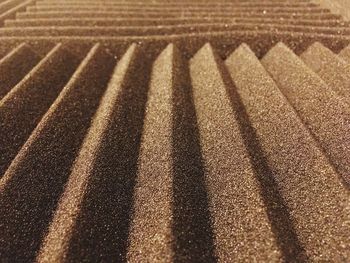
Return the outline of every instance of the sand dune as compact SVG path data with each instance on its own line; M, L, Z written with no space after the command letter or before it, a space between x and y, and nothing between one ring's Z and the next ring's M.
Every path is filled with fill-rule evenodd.
M0 2L0 170L0 262L348 262L350 258L350 29L343 16L314 1L303 0L189 1L35 0L8 0Z

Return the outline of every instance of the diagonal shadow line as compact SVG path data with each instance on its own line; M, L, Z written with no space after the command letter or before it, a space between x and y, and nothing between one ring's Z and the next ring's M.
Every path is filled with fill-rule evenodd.
M154 54L146 53L144 49L138 51L137 57L125 77L126 81L111 118L107 133L103 140L102 147L99 151L87 190L70 244L67 258L69 262L126 262L128 239L132 217L133 196L137 172L137 168L147 97L148 86Z
M36 131L30 139L29 147L24 149L19 158L12 162L13 167L8 170L11 177L0 195L0 262L33 262L35 258L52 217L65 184L70 173L70 169L78 152L98 103L100 97L103 93L115 61L100 49L80 73L79 77L74 82L74 88L70 89L59 103L59 110L51 109L51 116L45 120L41 129ZM94 71L98 67L100 72ZM89 88L94 84L94 89Z
M174 78L173 103L173 135L172 139L173 149L173 166L174 172L173 191L174 199L173 209L174 213L173 232L175 238L174 251L175 251L174 262L216 262L212 224L210 216L208 195L205 183L204 167L201 152L199 134L196 116L192 94L191 79L190 81L188 62L178 57L180 56L175 56L174 66L175 70Z
M232 79L224 65L219 60L217 63L219 67L229 95L232 107L235 112L235 116L239 124L242 136L252 162L253 168L260 187L260 192L267 209L268 217L270 221L272 229L283 255L285 262L291 262L306 263L308 260L307 254L300 241L297 234L290 215L289 210L283 198L280 194L278 189L278 185L274 177L273 173L268 164L267 158L258 139L257 134L250 121L249 116Z

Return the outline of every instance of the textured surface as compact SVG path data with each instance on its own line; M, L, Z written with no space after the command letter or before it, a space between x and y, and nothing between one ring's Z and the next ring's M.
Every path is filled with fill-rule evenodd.
M7 0L0 3L0 262L334 262L350 262L350 73L350 28L348 22L327 1L289 0L174 1L44 0Z

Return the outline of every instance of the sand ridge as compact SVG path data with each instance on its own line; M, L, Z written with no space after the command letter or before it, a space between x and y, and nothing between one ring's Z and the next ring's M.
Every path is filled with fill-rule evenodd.
M0 176L0 261L9 262L303 262L346 262L350 260L350 113L349 94L350 36L349 21L317 1L301 0L162 1L64 0L8 0L0 3Z

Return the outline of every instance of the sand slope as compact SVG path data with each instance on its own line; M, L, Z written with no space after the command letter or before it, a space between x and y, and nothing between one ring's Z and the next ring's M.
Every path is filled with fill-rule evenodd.
M8 0L0 2L0 175L0 262L346 262L350 261L350 42L349 22L323 5L307 0L186 1L38 0Z

